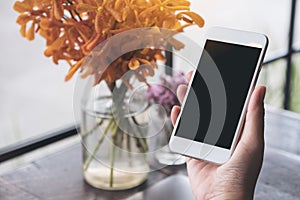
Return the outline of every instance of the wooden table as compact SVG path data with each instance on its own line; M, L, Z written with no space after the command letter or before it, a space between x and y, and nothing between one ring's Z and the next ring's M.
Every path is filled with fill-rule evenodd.
M35 161L11 172L0 176L0 199L6 200L49 199L57 200L108 199L124 199L133 195L138 192L142 191L169 176L177 173L186 175L185 166L170 166L157 171L151 172L147 181L143 184L133 189L124 191L112 192L95 189L84 182L82 175L81 164L81 148L79 143L68 148ZM299 154L300 132L300 117L284 111L271 110L269 109L267 113L266 122L266 141L267 145L263 167L258 183L255 194L255 199L300 199L300 158Z

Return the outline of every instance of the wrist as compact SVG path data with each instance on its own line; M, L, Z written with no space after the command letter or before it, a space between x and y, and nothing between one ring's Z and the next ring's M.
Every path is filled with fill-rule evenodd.
M247 200L253 200L253 194L251 193L241 192L237 192L235 193L226 193L223 195L214 199L214 200L218 200L216 199L221 200L221 199L224 200L242 200L240 199Z
M243 184L238 185L240 186L233 184L231 184L229 188L228 187L224 189L222 193L216 198L214 199L220 199L237 200L242 200L240 199L247 200L253 200L254 192L254 188L251 187L238 187L243 185ZM244 185L245 186L246 184Z
M204 198L197 196L196 197L197 200L207 199L210 200L242 200L240 199L247 200L253 200L253 196L252 194L248 194L240 192L238 193L225 193L218 195L208 195Z
M231 188L229 188L220 190L216 188L215 189L214 191L211 191L207 193L203 193L199 191L198 192L200 193L194 193L197 200L207 199L208 200L242 200L240 199L247 200L253 200L254 190L240 189L242 188L234 187L233 184Z

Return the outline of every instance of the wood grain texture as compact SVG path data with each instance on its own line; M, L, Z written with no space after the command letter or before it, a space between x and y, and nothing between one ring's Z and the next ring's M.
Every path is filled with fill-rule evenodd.
M7 182L6 187L14 189L15 188L19 190L26 191L30 194L34 194L35 197L39 199L71 200L92 199L123 199L132 195L137 192L141 191L161 180L170 174L179 173L186 174L184 165L171 168L171 166L159 171L150 172L149 176L147 181L138 187L129 190L114 192L107 191L96 189L85 183L82 175L81 164L81 150L80 143L69 148L46 157L31 163L10 173L1 176L1 178ZM8 197L6 192L0 191L1 199L19 199L18 195Z
M40 199L36 197L36 196L29 193L17 187L6 181L2 179L0 179L0 199L13 200L18 199L35 200Z
M262 171L260 175L256 189L255 195L256 199L283 199L300 200L300 175L299 171L300 167L300 157L283 151L273 149L273 148L266 149L264 161Z

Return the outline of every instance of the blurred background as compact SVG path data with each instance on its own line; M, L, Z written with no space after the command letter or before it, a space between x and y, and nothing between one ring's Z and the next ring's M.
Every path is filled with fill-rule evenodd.
M53 64L52 60L42 55L45 48L45 41L38 35L34 41L29 42L19 34L19 25L15 22L18 15L12 8L15 1L0 1L0 23L2 27L0 31L0 50L1 54L0 73L0 148L41 135L74 122L72 103L72 98L76 77L68 82L64 82L64 77L68 69L68 64L62 62L58 65ZM202 15L206 22L205 28L201 29L194 27L186 29L186 35L200 44L207 29L213 26L222 26L258 32L268 35L270 43L266 58L268 59L274 56L284 53L288 49L291 6L291 1L281 0L226 0L192 0L192 10ZM290 92L288 106L284 106L285 96L286 70L287 63L285 59L281 59L271 64L265 65L261 74L259 83L267 86L267 104L277 108L285 108L300 113L300 53L293 55L290 80ZM300 3L298 3L296 16L293 45L295 49L300 48ZM9 166L16 166L29 160L32 156L28 158L23 156ZM191 68L185 66L180 66L175 64L176 69L186 71ZM45 149L38 153L40 156L51 151L51 149Z

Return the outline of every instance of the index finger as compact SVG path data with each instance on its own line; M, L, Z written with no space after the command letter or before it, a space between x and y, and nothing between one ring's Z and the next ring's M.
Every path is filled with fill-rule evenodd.
M189 71L187 74L186 78L187 82L190 82L193 74L193 71Z

